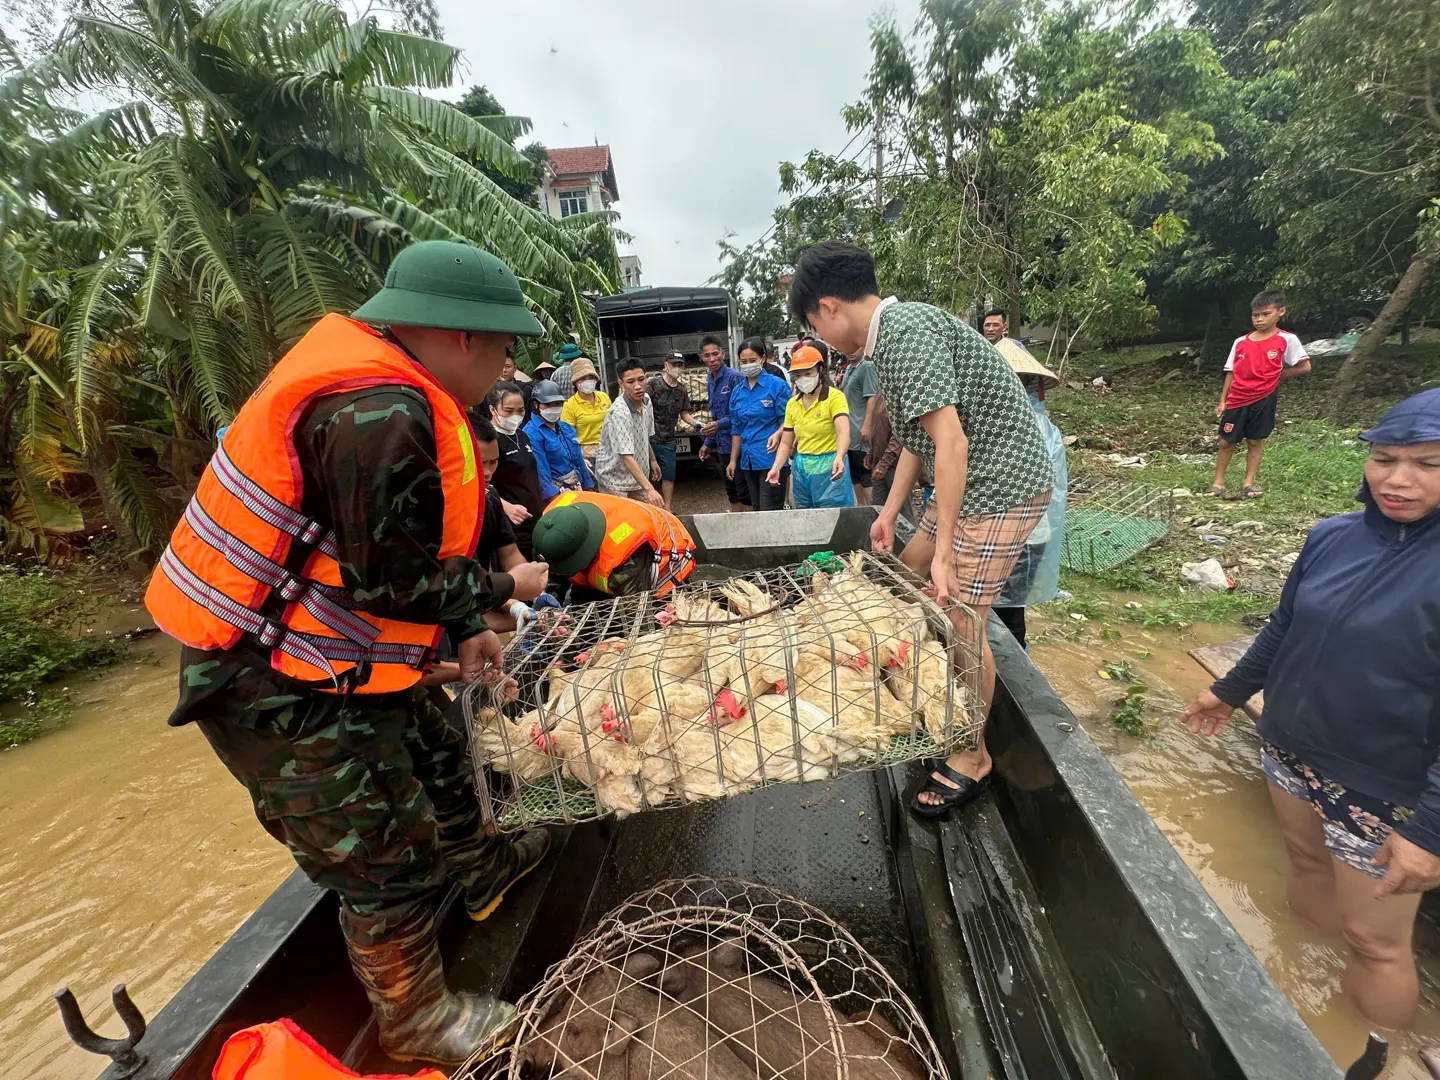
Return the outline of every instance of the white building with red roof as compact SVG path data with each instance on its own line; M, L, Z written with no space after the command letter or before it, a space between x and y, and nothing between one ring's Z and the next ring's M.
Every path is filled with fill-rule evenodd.
M613 161L608 144L581 147L549 149L549 166L540 194L542 208L554 218L562 218L575 214L609 209L619 197Z

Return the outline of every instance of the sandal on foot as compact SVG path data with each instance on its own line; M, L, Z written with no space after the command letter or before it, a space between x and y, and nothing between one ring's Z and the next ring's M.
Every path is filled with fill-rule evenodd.
M941 762L934 769L921 790L911 799L911 811L922 817L933 818L942 816L951 810L965 805L974 800L988 788L990 783L990 773L978 780L963 774L952 768L945 762ZM926 792L941 796L941 802L927 805L919 800L919 795ZM940 774L957 786L952 787L936 778L935 773Z
M1211 485L1208 492L1210 496L1222 499L1227 497L1226 489L1221 485Z
M1245 485L1242 490L1242 496L1247 499L1255 499L1263 496L1263 490L1257 485Z

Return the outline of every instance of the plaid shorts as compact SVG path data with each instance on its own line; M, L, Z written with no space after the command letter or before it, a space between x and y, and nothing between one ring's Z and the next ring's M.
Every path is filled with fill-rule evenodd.
M989 607L998 598L1024 546L1025 541L1049 506L1051 492L1047 490L1026 502L999 513L959 517L953 541L953 573L957 588L957 599L976 607ZM932 543L937 539L936 502L932 497L917 528L917 535L927 537Z

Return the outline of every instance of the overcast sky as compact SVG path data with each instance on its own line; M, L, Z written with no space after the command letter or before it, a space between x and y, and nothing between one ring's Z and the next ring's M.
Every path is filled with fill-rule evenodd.
M509 0L504 3L439 0L445 40L465 50L465 85L484 82L508 112L531 117L535 135L549 147L610 144L619 190L620 226L635 238L626 250L640 255L645 285L696 285L719 269L716 242L730 230L747 244L768 228L778 196L777 166L784 160L800 160L811 147L837 153L849 140L839 110L859 98L869 64L869 20L875 13L890 12L908 32L914 21L918 0Z

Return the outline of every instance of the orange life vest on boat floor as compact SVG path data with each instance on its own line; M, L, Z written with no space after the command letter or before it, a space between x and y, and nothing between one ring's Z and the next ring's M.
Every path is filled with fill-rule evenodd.
M330 691L393 692L414 685L431 662L442 631L438 625L383 618L367 613L342 585L336 540L326 523L308 518L302 511L303 479L293 440L294 430L309 406L321 397L379 385L404 385L422 392L431 409L444 498L443 536L439 558L475 555L483 513L484 484L465 408L404 350L369 327L334 313L323 318L280 360L230 424L152 577L145 602L158 627L188 646L208 650L233 648L247 636L271 653L271 664L280 673Z
M626 497L585 491L561 493L545 509L588 502L600 509L606 517L606 530L600 550L590 564L569 579L574 583L608 594L609 575L643 544L651 547L655 552L649 586L657 597L667 596L677 583L686 580L695 570L695 543L679 519L669 512Z
M212 1072L212 1080L401 1080L396 1076L388 1074L365 1077L347 1068L289 1018L253 1026L237 1032L224 1043ZM426 1069L414 1075L413 1080L445 1080L445 1074L435 1069Z

